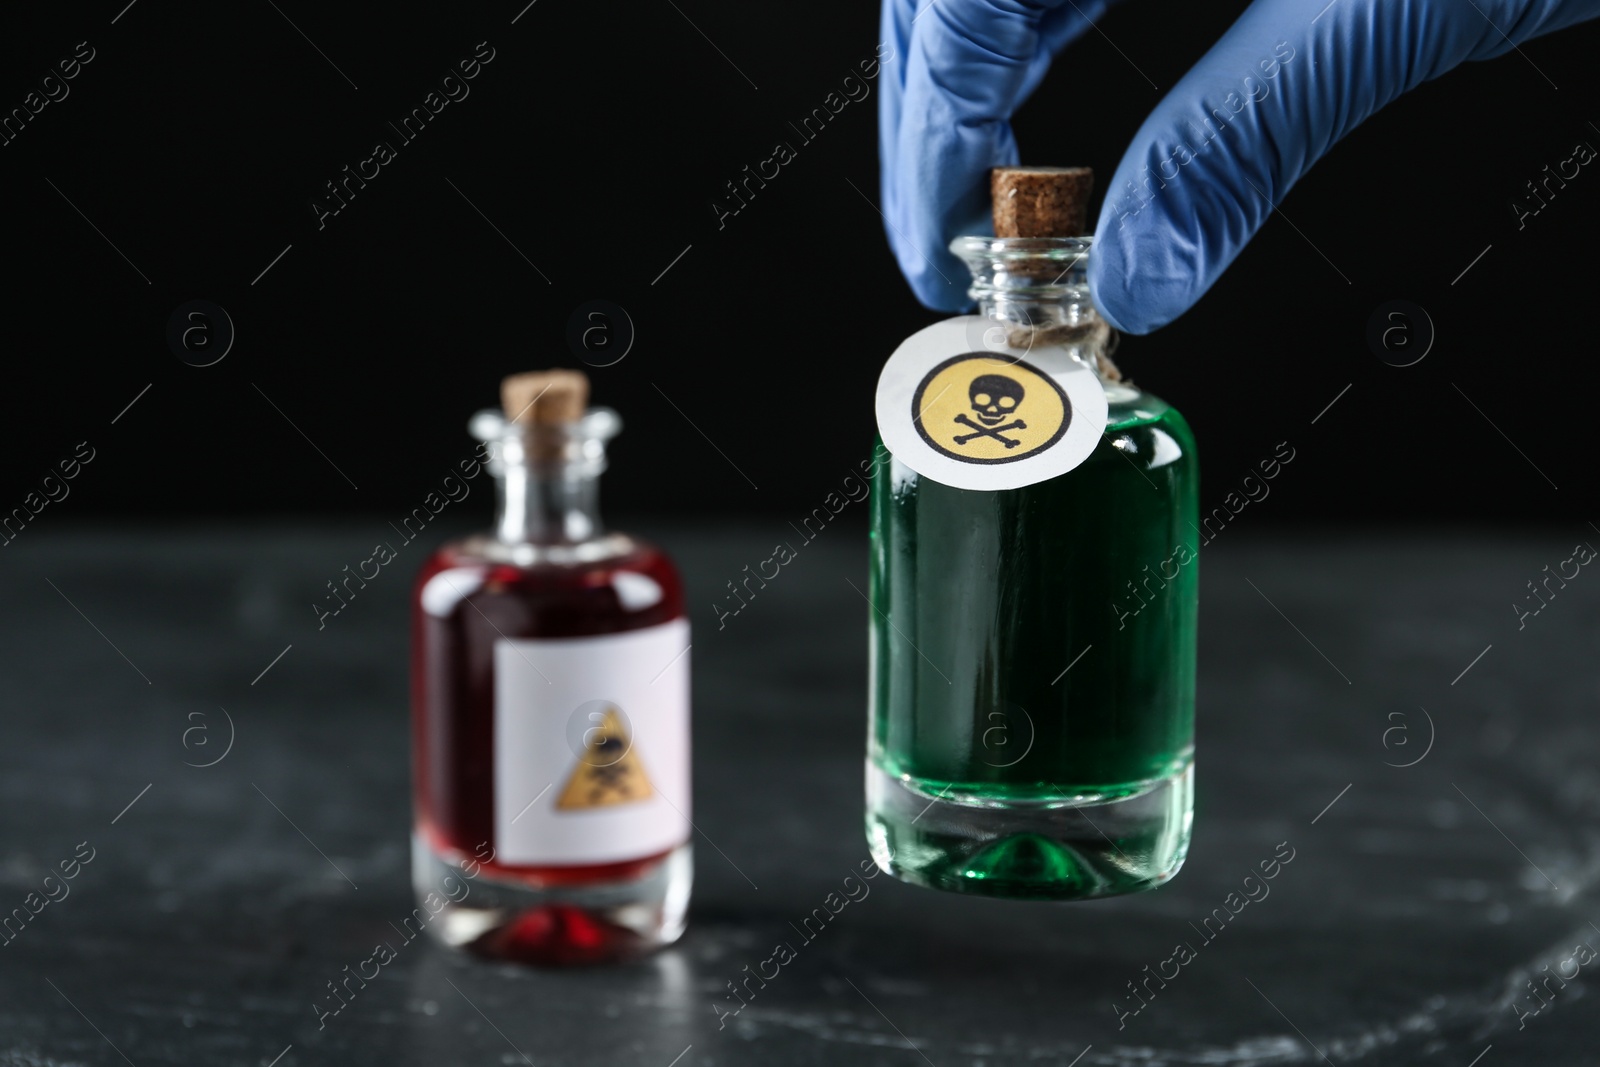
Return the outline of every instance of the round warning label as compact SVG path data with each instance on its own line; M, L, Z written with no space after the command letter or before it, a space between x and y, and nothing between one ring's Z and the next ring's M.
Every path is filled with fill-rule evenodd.
M946 456L968 463L1012 463L1057 443L1073 418L1069 399L1053 379L1023 361L1002 361L987 353L969 353L950 357L928 372L912 398L913 421L925 442ZM1025 400L1029 422L1021 417Z
M1087 458L1102 437L1108 407L1103 387L1093 372L1060 345L1041 346L1026 350L1010 347L992 320L966 315L930 326L907 339L889 359L879 380L876 405L879 431L889 451L918 474L957 488L987 490L1017 488L1066 473Z

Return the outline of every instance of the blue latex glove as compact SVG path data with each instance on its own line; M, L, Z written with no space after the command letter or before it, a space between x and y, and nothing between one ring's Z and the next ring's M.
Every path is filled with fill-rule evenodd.
M1177 318L1207 291L1305 171L1358 124L1406 91L1465 62L1499 57L1533 37L1600 15L1598 0L1319 0L1256 0L1144 121L1107 187L1088 278L1101 314L1122 331L1144 334ZM989 233L986 170L1019 162L1009 118L1043 78L1052 58L1103 14L1111 0L883 0L882 32L897 57L884 65L879 108L883 207L892 248L917 297L930 308L953 311L969 307L967 269L946 250L951 238L965 233ZM1096 107L1094 93L1082 86L1081 107Z

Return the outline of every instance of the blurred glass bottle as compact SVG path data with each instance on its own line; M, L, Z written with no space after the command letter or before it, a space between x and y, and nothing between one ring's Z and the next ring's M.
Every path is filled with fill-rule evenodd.
M1187 852L1192 818L1193 727L1198 579L1197 509L1198 467L1192 433L1177 410L1122 378L1106 353L1111 332L1090 303L1085 277L1091 238L1010 236L959 238L950 247L969 266L981 314L928 328L965 336L972 351L933 366L924 387L971 364L972 369L944 383L944 401L920 393L903 415L879 385L880 450L893 418L911 418L929 445L950 452L976 444L987 451L974 464L1006 464L1049 427L1050 363L1092 373L1104 395L1104 421L1067 472L1007 489L957 488L911 469L908 458L929 470L942 460L913 446L878 466L872 493L870 715L867 830L874 857L882 868L911 883L957 892L1045 900L1083 899L1150 889L1175 875ZM1073 411L1063 395L1067 422L1099 414L1094 403ZM949 466L967 483L994 477L987 465L977 475Z
M602 530L596 503L606 444L622 427L609 408L586 409L588 381L576 371L513 375L502 387L504 413L483 410L471 422L499 488L495 530L441 546L418 575L413 598L414 889L430 930L444 942L491 956L554 964L600 962L635 956L678 939L683 930L691 884L688 624L678 572L662 551L626 535Z

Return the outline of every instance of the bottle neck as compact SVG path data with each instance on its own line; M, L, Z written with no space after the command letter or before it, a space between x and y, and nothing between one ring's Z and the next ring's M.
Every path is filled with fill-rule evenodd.
M998 333L984 339L1025 351L1044 345L1061 346L1093 371L1108 388L1126 388L1120 373L1109 358L1115 335L1090 301L1086 274L1092 238L1014 238L964 237L953 242L950 250L965 261L973 276L969 295L978 302L980 315L994 323Z
M599 479L597 475L573 470L566 464L534 465L524 462L507 462L499 476L495 529L497 540L507 545L578 543L592 540L601 534L602 528L598 507Z
M503 546L590 546L604 536L598 505L599 479L606 466L605 445L622 428L614 410L593 407L577 423L532 427L509 422L494 410L481 412L472 419L470 431L489 447L488 466L498 485L494 539Z

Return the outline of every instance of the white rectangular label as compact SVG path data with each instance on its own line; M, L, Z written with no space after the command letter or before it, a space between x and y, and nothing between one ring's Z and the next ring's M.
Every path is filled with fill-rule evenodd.
M648 628L609 635L563 639L499 639L494 648L495 845L499 862L516 865L565 865L625 862L666 851L688 840L690 824L689 622L680 619Z

